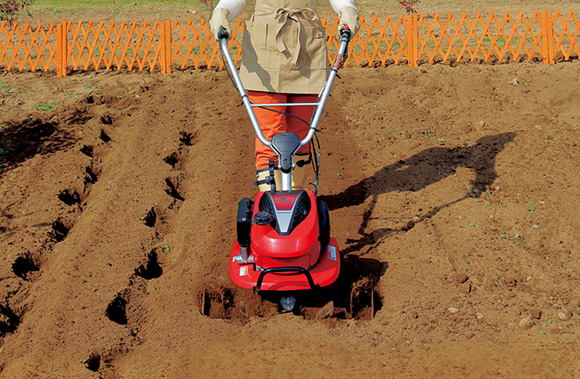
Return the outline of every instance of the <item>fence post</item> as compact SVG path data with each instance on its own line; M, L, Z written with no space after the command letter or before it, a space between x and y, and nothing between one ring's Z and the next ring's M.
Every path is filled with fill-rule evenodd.
M57 44L56 49L56 59L57 73L57 77L59 78L63 76L63 68L62 47L62 23L58 23L60 24L57 24L56 43Z
M61 59L62 65L62 76L66 76L67 75L68 63L68 40L67 36L68 32L68 21L63 21L62 24L62 61Z
M160 36L159 45L159 59L161 68L161 72L162 74L166 74L166 51L165 28L165 23L163 22L158 22L158 27ZM155 67L151 67L151 72L153 72Z
M57 76L59 79L62 75L62 67L61 62L62 64L61 54L62 46L61 48L62 39L61 34L62 36L62 24L59 23L57 26L56 37L56 64Z
M171 51L172 39L172 33L171 20L167 19L166 22L165 33L166 37L165 41L166 47L166 73L171 73L172 55Z
M67 35L68 25L67 20L57 24L56 40L56 56L57 76L58 78L66 76L67 64Z
M408 53L407 55L409 68L414 66L414 54L413 39L414 41L413 34L413 26L412 15L407 15L406 31L407 37L407 44Z
M419 50L418 47L418 26L419 28L418 21L418 16L417 14L413 14L413 63L414 63L413 67L418 67Z
M554 37L553 39L554 33L552 14L552 11L547 11L547 24L548 46L548 56L549 62L550 64L554 64L555 54L554 47L555 49L554 42Z
M543 63L545 64L549 63L548 56L548 43L547 28L546 11L541 11L541 16L540 21L541 19L542 33L542 49Z

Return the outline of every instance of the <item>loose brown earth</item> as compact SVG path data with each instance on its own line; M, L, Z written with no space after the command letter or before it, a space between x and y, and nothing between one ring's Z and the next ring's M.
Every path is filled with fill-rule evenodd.
M235 289L228 276L228 259L234 238L237 201L253 193L253 133L237 94L224 72L192 71L161 74L89 73L58 79L52 74L0 73L0 233L0 373L5 378L54 377L343 377L432 376L580 377L580 285L579 280L580 179L576 176L580 150L580 64L575 61L551 66L536 64L433 66L343 70L328 104L322 124L321 193L331 208L332 233L341 245L344 272L375 280L378 295L374 317L317 319L311 309L303 315L279 314L271 303L258 304L247 291ZM205 289L213 296L225 290L231 305L204 317L200 296Z

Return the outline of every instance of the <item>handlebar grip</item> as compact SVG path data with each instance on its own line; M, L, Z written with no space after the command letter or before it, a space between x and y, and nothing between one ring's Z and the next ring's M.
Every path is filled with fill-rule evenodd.
M227 30L222 26L220 26L220 30L218 32L218 38L220 39L224 38L228 39L229 38L229 34Z
M341 30L340 32L341 38L341 40L345 40L347 42L350 40L352 33L349 27L345 25Z

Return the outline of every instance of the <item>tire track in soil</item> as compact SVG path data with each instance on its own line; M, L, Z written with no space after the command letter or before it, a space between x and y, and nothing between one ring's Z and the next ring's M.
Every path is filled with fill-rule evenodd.
M130 336L134 338L129 341L128 345L141 344L138 336L141 310L138 302L144 291L144 284L140 278L148 280L160 276L156 270L161 270L156 258L156 254L153 250L145 259L144 263L135 269L135 274L129 278L129 286L118 293L108 305L104 313L109 320L125 327L130 331ZM97 183L102 173L101 164L106 157L106 152L110 147L112 139L105 129L101 129L98 137L100 141L95 145L83 145L79 151L91 159L90 165L85 167L81 191L77 190L79 183L75 186L64 190L59 193L59 200L70 206L78 206L81 210L91 204L85 202L91 191L91 187ZM110 346L91 353L81 363L90 371L99 373L99 377L117 377L113 362L116 357L127 352L129 348L122 337L119 342ZM104 126L113 124L113 118L107 113L99 119Z
M110 189L111 179L100 186L100 179L106 171L105 166L113 164L118 155L108 156L118 137L110 135L116 131L117 118L107 111L100 119L100 123L104 128L99 131L97 143L82 145L79 150L82 156L90 158L90 162L70 185L63 189L56 195L59 201L65 205L65 211L54 218L47 236L47 241L42 247L43 254L27 252L19 255L13 264L13 271L16 276L30 283L43 277L45 253L50 252L50 266L54 269L46 280L53 281L55 264L62 266L63 251L58 245L62 243L77 245L78 249L73 248L74 256L64 258L71 263L75 270L84 266L84 272L103 261L102 257L95 259L88 258L85 249L97 250L98 246L106 249L106 243L94 243L97 238L105 236L103 225L94 224L108 218L92 213L97 210L101 214L111 207L111 197L107 196ZM97 370L104 377L116 376L111 363L117 356L128 351L130 347L140 343L138 334L142 320L140 301L144 294L145 282L161 277L163 261L156 250L144 245L141 250L148 250L137 263L129 279L129 285L118 293L108 306L103 307L102 315L117 324L126 324L127 336L118 338L116 343L99 343L103 338L96 333L96 343L85 344L85 348L94 345L103 347L95 349L83 362L91 370ZM19 324L24 312L13 312L12 308L0 306L0 332L14 333ZM151 208L144 219L151 226L157 225L162 230L164 215L163 208L177 209L176 200L172 199L167 207ZM23 296L19 296L19 303L33 304L51 315L55 313L46 309L46 301L41 305L37 295L30 298L27 289ZM78 222L84 222L82 230L88 230L94 238L74 235L74 225ZM180 176L167 178L175 191L180 192ZM94 273L73 275L87 283L94 277ZM83 112L74 112L73 117L68 120L78 123ZM190 145L194 136L185 133L181 137ZM150 240L154 242L160 231L156 230ZM95 186L100 187L95 196L91 195ZM86 301L81 310L92 308ZM117 140L117 149L123 149ZM92 329L96 325L90 325L86 330ZM72 232L74 242L69 241ZM20 288L13 292L24 292ZM59 320L55 324L58 330ZM53 320L55 316L47 316ZM53 308L50 304L47 309ZM86 122L87 118L80 121Z
M30 289L34 282L40 278L47 254L51 254L56 245L64 241L73 227L76 220L82 211L80 204L90 191L90 186L98 181L100 170L97 162L93 158L89 166L85 167L82 195L75 189L67 189L62 191L57 195L58 199L71 208L66 213L58 215L52 222L44 240L37 249L25 251L18 254L11 266L12 273L21 280L13 290L8 291L0 302L0 343L6 335L15 333L22 319L30 307L29 301ZM52 153L57 150L70 146L70 142L66 142L67 137L70 133L65 128L59 129L60 122L42 122L39 118L31 122L27 121L17 128L15 133L1 136L9 141L5 144L19 149L19 159L24 160L34 155L24 145L33 146L38 143L47 143L50 147L44 150L44 153ZM64 116L65 125L72 123L83 125L93 117L84 109L74 108L71 116ZM46 138L56 134L56 143ZM11 139L23 146L18 147L11 143ZM41 148L37 148L36 153L40 152ZM21 133L26 130L26 135Z
M101 171L98 159L91 159L90 164L78 175L79 183L61 191L55 197L66 206L53 217L53 221L49 223L36 223L32 228L48 228L43 241L36 242L42 238L39 233L31 233L35 241L35 247L24 248L24 252L18 253L16 258L11 265L11 270L15 277L20 278L18 282L10 281L0 303L0 345L4 342L5 336L16 334L25 316L34 306L33 291L36 282L41 279L46 264L50 259L58 245L65 241L82 212L83 203L90 192L92 185L98 182ZM65 141L72 133L67 129L72 124L83 125L92 118L91 113L73 106L73 115L61 117L55 116L50 123L41 123L37 120L32 123L32 129L24 123L23 127L29 133L20 135L21 127L16 127L16 133L1 136L7 138L6 145L13 146L11 139L18 143L33 146L38 143L42 143L35 153L26 155L31 150L27 148L21 149L18 156L20 160L30 159L39 153L43 155L54 154L60 150L65 150L73 144ZM47 134L44 130L40 132L40 140L36 140L38 127L42 128L50 124L52 128ZM89 152L90 158L93 158L93 149L84 146L79 150ZM40 192L38 197L42 199L44 194ZM25 238L22 238L23 246L26 246ZM21 192L22 196L26 198L26 192ZM43 146L48 146L44 151ZM13 241L8 243L13 246ZM0 372L4 370L3 366Z
M92 352L83 362L88 370L99 373L102 377L114 377L118 376L115 368L116 362L133 349L143 343L145 339L140 336L146 320L147 311L144 299L149 296L148 282L154 279L159 279L163 274L167 261L164 251L168 253L170 249L164 241L165 235L171 226L167 219L173 214L177 213L182 204L186 199L180 182L187 180L187 174L184 169L186 160L187 148L193 146L195 135L182 131L179 140L179 148L165 157L162 161L171 166L171 175L164 180L165 184L164 192L165 198L162 203L152 206L141 219L144 225L151 229L152 239L142 246L143 251L150 249L148 253L144 254L142 261L130 277L127 287L115 295L114 299L109 303L105 311L106 317L111 321L129 330L131 335L134 339L132 346L125 346L121 338L118 344L102 351Z
M197 237L197 231L201 225L192 223L202 212L192 211L191 204L198 204L200 186L192 180L198 179L200 163L197 158L192 165L188 164L188 157L197 147L199 127L209 125L206 121L202 126L195 116L199 112L197 103L191 110L191 104L174 102L171 96L163 95L167 114L159 114L154 107L159 105L158 97L150 96L155 105L144 112L150 112L159 119L159 124L148 117L148 121L167 129L161 136L174 135L176 140L152 142L150 149L154 150L156 144L167 146L178 145L174 148L164 148L162 155L157 154L155 160L159 165L154 173L147 172L148 182L155 181L153 185L147 185L146 192L152 194L147 197L148 206L141 218L142 223L148 230L148 239L140 242L143 258L134 270L126 285L111 298L106 311L108 322L133 331L138 342L126 345L122 338L116 347L112 345L105 349L95 350L86 356L84 360L86 369L98 371L102 377L113 377L121 374L114 369L124 366L126 356L130 358L134 349L142 350L140 346L144 344L156 346L148 340L148 335L156 335L167 326L167 317L173 317L175 312L170 315L163 313L169 299L181 302L183 295L180 290L191 277L187 253L188 247L179 241L186 235L196 235L191 241L204 241ZM160 85L158 89L159 93L176 92ZM190 313L190 307L180 305L184 312ZM142 108L147 108L148 101L144 101ZM195 87L194 92L204 90ZM190 199L188 194L194 194L194 198ZM183 210L184 203L190 206Z

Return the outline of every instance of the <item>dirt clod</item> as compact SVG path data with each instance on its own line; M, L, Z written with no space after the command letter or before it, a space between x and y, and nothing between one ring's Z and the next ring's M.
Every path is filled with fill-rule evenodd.
M467 294L471 293L472 288L471 283L467 282L464 282L460 287L462 292L466 293Z
M458 283L462 284L466 282L469 279L467 275L463 273L458 273L456 277Z
M520 320L518 324L520 328L524 329L528 329L534 326L534 322L532 318L528 316Z
M415 225L416 224L412 221L410 221L406 223L402 228L403 231L408 231L412 229Z

